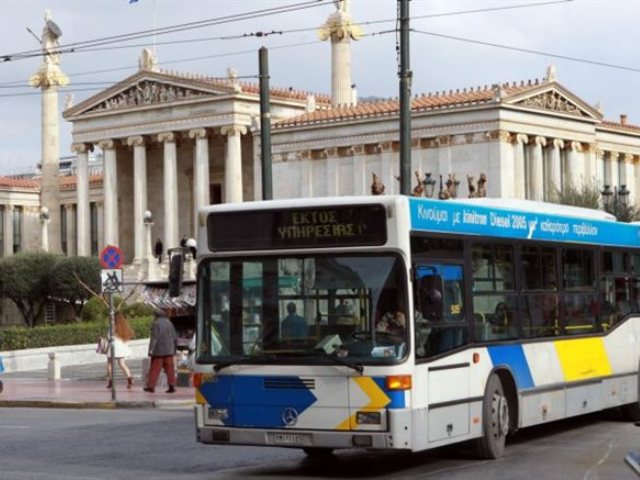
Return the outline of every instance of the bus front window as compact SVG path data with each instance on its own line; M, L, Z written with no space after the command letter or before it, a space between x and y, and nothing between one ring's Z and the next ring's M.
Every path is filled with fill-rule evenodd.
M285 361L292 358L321 363L328 355L360 363L396 361L408 353L406 275L400 257L390 254L384 256L362 255L320 255L312 257L258 257L202 261L198 275L199 362L213 362L238 360L247 361Z

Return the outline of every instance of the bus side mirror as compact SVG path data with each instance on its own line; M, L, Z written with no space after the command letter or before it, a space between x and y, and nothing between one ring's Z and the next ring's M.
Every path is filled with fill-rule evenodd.
M419 303L421 312L424 319L430 321L439 321L443 316L443 303L442 294L444 283L442 277L439 275L430 275L421 278L419 286Z
M168 250L170 264L169 275L169 297L175 297L179 296L182 288L183 276L184 252L182 248L177 248Z

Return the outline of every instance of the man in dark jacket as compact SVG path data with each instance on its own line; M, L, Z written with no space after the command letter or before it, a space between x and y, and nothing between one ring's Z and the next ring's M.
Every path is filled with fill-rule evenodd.
M163 367L167 376L169 388L166 393L175 393L176 380L174 364L174 357L176 349L176 343L177 335L174 327L168 317L163 314L156 314L151 330L149 349L149 354L151 361L147 386L142 390L153 393L160 373Z

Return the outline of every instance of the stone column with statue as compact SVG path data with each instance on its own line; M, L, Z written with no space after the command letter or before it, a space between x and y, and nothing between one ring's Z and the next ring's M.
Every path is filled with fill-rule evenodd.
M46 9L44 18L45 22L41 38L42 54L42 61L36 73L29 78L29 85L42 90L42 106L41 119L42 123L41 144L42 169L40 202L42 206L47 208L50 216L49 223L52 231L60 231L60 201L59 178L59 122L58 99L58 87L68 85L69 79L60 68L59 38L63 35L60 29L52 19L50 11ZM48 242L50 251L57 253L61 253L61 243L59 235L52 235Z

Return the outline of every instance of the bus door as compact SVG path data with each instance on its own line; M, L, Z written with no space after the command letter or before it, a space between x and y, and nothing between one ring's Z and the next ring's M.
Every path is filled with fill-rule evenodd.
M455 262L439 262L430 261L414 265L415 276L414 281L415 328L416 358L418 365L418 382L427 381L416 393L427 396L419 401L428 408L428 441L433 442L469 433L469 426L470 364L455 357L442 357L442 355L466 343L468 330L465 319L463 265ZM432 357L434 362L419 363Z

